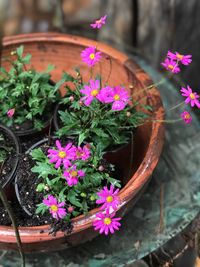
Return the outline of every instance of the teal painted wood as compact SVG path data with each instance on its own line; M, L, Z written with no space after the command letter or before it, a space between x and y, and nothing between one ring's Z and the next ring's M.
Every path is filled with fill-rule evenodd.
M27 267L55 267L108 267L112 266L120 267L133 262L141 258L155 250L164 244L174 236L181 232L196 216L200 209L200 125L197 117L193 113L193 121L191 125L186 125L182 122L166 125L166 140L164 150L159 163L153 175L153 179L146 191L133 209L122 221L122 229L114 235L109 237L100 236L92 241L79 246L62 251L52 253L38 254L31 254L27 255ZM166 110L184 100L177 91L177 90L169 81L165 80L164 84L159 87ZM16 267L20 266L20 260L17 252L2 252L0 253L5 253L0 259L0 263L5 267ZM150 75L155 83L164 77L154 70L143 60L137 57L133 57ZM164 198L163 220L164 224L163 231L159 232L160 212L160 195L161 187L163 188ZM178 119L182 108L167 113L167 119Z

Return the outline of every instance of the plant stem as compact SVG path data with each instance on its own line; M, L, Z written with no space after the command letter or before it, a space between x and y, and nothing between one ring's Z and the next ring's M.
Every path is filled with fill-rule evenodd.
M21 257L21 266L24 267L25 267L25 256L23 252L21 240L18 228L16 223L15 216L11 207L8 201L3 189L1 185L0 186L0 198L3 203L4 206L6 210L7 211L12 223L13 228L14 228L17 244L19 251L19 253ZM2 172L3 166L4 164L1 164L0 173L0 177Z

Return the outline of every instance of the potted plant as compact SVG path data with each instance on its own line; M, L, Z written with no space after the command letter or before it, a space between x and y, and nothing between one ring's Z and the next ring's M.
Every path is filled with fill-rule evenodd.
M3 67L0 70L0 111L1 115L0 120L1 122L15 131L18 136L25 136L39 131L47 127L49 124L52 114L53 105L59 99L58 87L50 80L51 76L48 72L52 70L53 66L50 64L45 72L39 72L34 68L30 66L31 55L29 53L24 55L23 51L24 49L22 45L10 52L10 57L4 57L4 59L8 65L7 67L8 71Z
M14 176L18 166L19 158L19 154L21 149L17 138L13 132L8 128L0 123L0 158L1 178L1 185L5 192L8 198L12 198L14 194L13 195L14 191L12 186L12 182L15 176Z
M58 34L40 34L24 35L16 37L8 37L4 42L4 56L8 53L12 47L23 43L27 52L31 52L34 56L31 63L39 70L50 62L57 67L52 71L52 76L55 81L59 81L61 77L63 70L71 77L79 76L75 83L80 81L80 73L84 84L85 85L99 73L101 74L101 83L106 84L108 80L112 87L120 85L127 89L129 96L135 95L134 101L139 101L145 108L147 105L152 107L151 114L153 118L144 124L138 126L134 136L134 147L133 162L128 180L124 180L124 176L120 177L123 188L117 194L116 199L112 195L116 193L117 188L112 188L117 183L110 178L116 179L104 171L103 184L94 188L95 196L95 201L89 198L93 196L87 190L88 196L88 201L98 202L102 207L91 206L87 214L74 215L75 217L70 220L73 226L72 232L68 233L58 230L55 236L49 235L49 224L29 227L20 227L20 234L23 246L26 251L31 251L57 249L71 245L75 245L88 240L97 235L97 231L93 231L93 226L98 230L107 234L112 231L111 227L106 228L102 228L101 222L111 226L113 221L117 229L120 225L119 218L126 213L135 202L137 197L149 180L150 176L158 161L161 152L164 139L164 128L162 123L164 115L164 111L159 93L155 87L151 87L151 99L148 98L146 89L151 83L149 76L124 54L106 45L98 43L98 52L101 52L101 62L103 69L98 64L94 64L91 71L81 59L80 55L82 50L87 51L88 46L95 48L97 43L88 39ZM70 190L72 176L76 182L80 180L80 183L73 184L72 192L78 190L77 187L85 186L86 179L72 175L78 175L78 166L85 169L93 174L90 168L71 156L67 166L58 166L66 157L67 153L65 150L68 145L66 142L66 136L63 136L64 140L56 144L49 144L55 148L50 148L48 143L46 155L42 145L35 150L31 149L31 154L36 161L36 166L31 166L32 172L37 174L46 166L44 169L49 171L45 174L41 172L36 189L44 198L37 209L43 213L51 213L55 220L69 216L69 203L73 205L77 204L84 196L81 191L73 204L69 194ZM16 244L14 234L12 228L7 226L0 226L0 246L6 248L16 248ZM88 141L92 143L90 139L91 135L87 138L75 138L70 148L74 151L78 149L82 151ZM99 150L101 156L105 148L112 144L97 139L91 146L96 148L89 153L93 155L98 151L97 146L99 141ZM99 174L102 170L98 159L95 166L94 156L90 158L87 158L87 163ZM62 196L59 183L63 184L67 194ZM123 113L129 119L126 112L138 112L131 106L126 107L130 109ZM129 159L130 155L126 152L120 154L120 157ZM112 206L108 208L104 200L108 197ZM80 72L74 71L73 70L74 66L79 66ZM73 83L69 80L67 86L73 87ZM133 130L134 122L128 125ZM105 196L108 190L111 195ZM52 181L55 181L56 186L52 185ZM64 172L66 176L64 180L63 177ZM84 176L91 178L89 174ZM116 213L116 221L113 214ZM129 136L125 136L126 141ZM77 169L73 169L75 164ZM108 103L109 107L113 105ZM114 182L108 183L109 180ZM58 161L58 165L54 166ZM85 187L89 190L90 187Z

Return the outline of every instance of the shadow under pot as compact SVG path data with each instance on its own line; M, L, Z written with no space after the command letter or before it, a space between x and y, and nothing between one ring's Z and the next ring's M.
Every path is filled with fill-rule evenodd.
M1 171L0 180L1 185L9 201L13 199L15 195L14 191L14 187L12 183L14 179L16 171L18 167L19 159L19 154L21 151L21 147L17 137L9 128L1 124L0 125L0 167Z
M42 133L48 133L49 129L51 126L51 121L52 123L54 104L52 103L47 103L47 107L41 116L38 116L38 119L40 119L43 125L42 129L38 129L34 127L34 121L30 120L25 121L25 122L20 125L13 125L11 128L15 133L18 137L19 136L22 140L27 138L29 136L34 137ZM49 80L49 84L53 86L55 85L55 82L51 80Z

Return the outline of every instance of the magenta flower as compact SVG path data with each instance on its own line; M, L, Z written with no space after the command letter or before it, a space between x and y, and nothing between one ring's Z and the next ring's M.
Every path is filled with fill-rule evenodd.
M91 67L95 65L95 63L99 62L101 58L101 53L100 51L96 51L96 48L92 46L93 47L88 47L81 52L82 61L84 62Z
M75 159L76 160L80 159L84 161L86 161L90 156L90 151L86 145L85 146L84 145L82 149L80 146L76 148Z
M95 20L95 22L89 25L93 28L98 28L99 29L100 28L106 23L107 15L104 16L97 20Z
M80 177L84 177L85 175L84 171L80 170L77 170L75 165L74 164L71 168L64 172L63 176L66 178L67 182L70 187L77 184L78 182L78 178Z
M100 93L98 97L99 100L104 103L113 103L112 106L112 110L123 110L127 104L129 100L129 95L128 93L123 87L117 86L113 88L112 88L108 86L106 87L101 89Z
M10 118L12 118L13 117L15 112L15 108L11 109L10 108L7 112L7 116Z
M99 230L99 232L100 234L105 233L106 236L107 234L108 236L109 232L113 234L116 231L114 230L119 230L119 228L121 225L122 224L118 222L122 219L120 218L114 218L115 214L116 213L110 214L109 214L107 210L106 213L100 213L96 214L96 220L93 221L94 230Z
M173 73L175 73L175 74L180 72L180 69L177 63L177 62L174 61L167 58L166 58L164 62L161 63L162 66L169 71Z
M81 102L83 100L85 105L88 106L89 106L94 99L97 98L97 97L99 93L100 85L100 81L98 80L92 80L92 79L88 82L90 83L89 85L85 85L83 90L82 88L80 91L83 94L85 94L85 96L81 98Z
M72 147L72 143L67 144L66 147L63 148L60 143L59 140L56 140L56 145L58 150L54 149L49 149L48 152L49 153L47 157L51 158L50 159L49 162L51 163L55 163L55 168L59 168L62 163L66 169L67 168L72 165L71 164L70 159L74 159L75 154L76 150L76 149L73 145Z
M183 55L177 52L173 53L170 51L168 51L167 56L170 60L181 62L184 65L189 65L192 61L192 55Z
M192 120L192 117L188 111L185 111L181 113L181 117L185 122L186 124L190 124Z
M183 87L181 87L182 96L186 97L185 102L187 104L191 103L190 104L192 108L193 107L196 105L199 109L200 107L200 103L198 99L199 97L200 99L200 96L195 92L193 92L191 88L189 88L191 87L187 85L187 89Z
M110 211L116 210L120 202L118 196L119 189L118 189L114 191L114 187L115 186L111 185L109 190L106 186L96 194L100 197L96 201L97 204L104 204L101 207L102 210L104 210L108 209ZM109 209L112 208L113 210Z
M45 199L43 200L43 204L49 207L49 210L52 215L52 217L58 220L64 218L66 215L66 209L61 207L65 206L65 202L60 202L59 204L56 198L55 198L51 195L50 195Z

